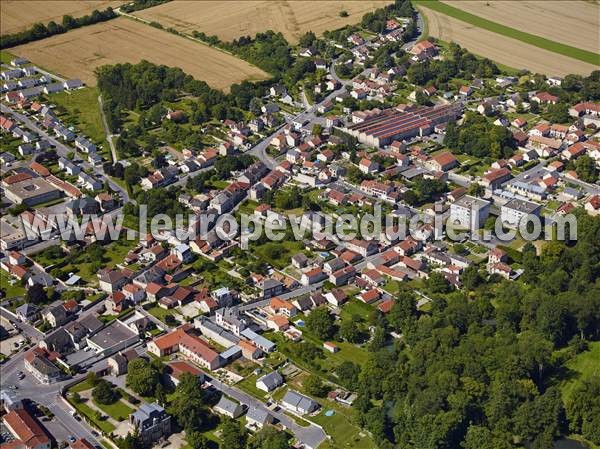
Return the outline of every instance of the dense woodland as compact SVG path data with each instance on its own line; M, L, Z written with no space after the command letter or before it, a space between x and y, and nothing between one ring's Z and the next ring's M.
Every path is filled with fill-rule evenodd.
M512 156L516 146L511 131L505 127L497 126L492 123L485 117L473 111L468 111L460 127L454 122L450 122L447 127L444 141L444 145L457 153L468 154L477 157L491 157L495 159L508 158Z
M560 434L578 433L596 444L600 444L600 375L596 373L581 384L566 403L561 398L558 383L571 375L563 363L587 348L588 342L600 340L600 219L580 214L578 224L578 240L576 244L546 243L539 257L530 243L525 247L522 256L525 273L520 281L484 281L485 277L474 267L465 276L466 290L434 295L431 313L417 312L415 295L409 291L400 294L390 316L377 318L378 329L402 333L403 339L374 352L353 385L361 394L355 404L362 422L373 434L380 448L449 449L507 449L529 444L531 448L547 449Z
M41 23L36 23L30 28L21 32L8 35L4 35L0 37L0 49L8 48L49 37L54 35L61 34L73 29L109 20L118 16L110 6L107 9L102 11L94 10L90 15L86 15L79 18L74 18L69 15L64 15L60 24L52 21L45 25Z

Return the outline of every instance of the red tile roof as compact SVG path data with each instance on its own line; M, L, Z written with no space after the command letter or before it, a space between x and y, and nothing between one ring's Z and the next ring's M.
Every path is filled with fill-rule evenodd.
M7 413L3 418L3 420L10 429L15 433L17 438L23 442L28 447L34 447L45 444L49 444L50 440L38 422L24 409L18 409Z

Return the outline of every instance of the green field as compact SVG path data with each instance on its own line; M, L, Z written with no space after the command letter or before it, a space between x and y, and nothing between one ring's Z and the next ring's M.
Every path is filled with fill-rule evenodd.
M59 93L50 95L50 101L66 110L66 114L62 117L64 121L70 125L74 125L97 144L102 145L104 150L108 150L109 148L105 138L105 133L100 112L98 100L99 90L95 88L85 88L72 91L66 91Z
M470 24L480 28L488 30L510 38L516 39L525 43L550 51L585 62L596 65L600 65L600 54L595 53L541 37L500 24L469 13L436 0L415 0L415 5L420 5Z
M589 350L578 355L566 363L566 367L572 372L572 376L561 384L561 390L563 399L569 398L575 388L580 384L581 380L587 377L593 373L600 373L600 342L593 342L589 344Z

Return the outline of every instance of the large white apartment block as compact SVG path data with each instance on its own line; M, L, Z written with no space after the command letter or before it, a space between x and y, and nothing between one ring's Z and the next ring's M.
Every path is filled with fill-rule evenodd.
M472 230L480 228L485 222L489 215L490 207L490 202L486 200L467 195L462 197L450 205L450 222L455 225Z
M518 227L521 220L524 216L531 215L539 216L541 208L541 205L529 201L517 199L513 199L501 206L501 217L502 223L506 226L515 228Z

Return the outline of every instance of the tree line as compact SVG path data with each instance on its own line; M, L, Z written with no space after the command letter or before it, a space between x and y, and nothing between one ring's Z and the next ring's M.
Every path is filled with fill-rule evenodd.
M39 23L34 24L31 28L17 33L6 35L0 37L0 48L4 49L34 41L40 40L54 35L61 34L73 29L106 21L118 17L111 7L109 7L102 11L94 10L91 14L76 18L69 15L64 15L60 24L51 21L46 25Z

